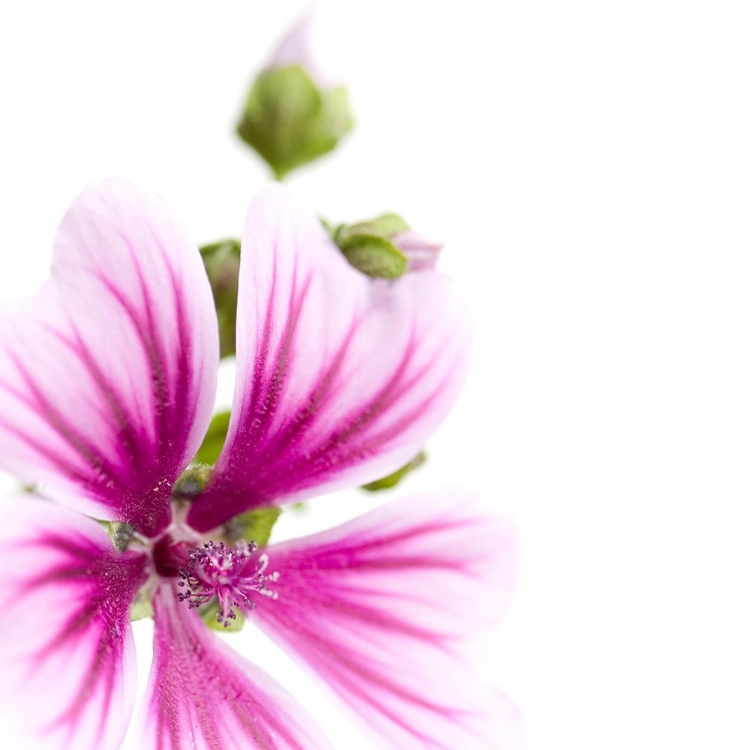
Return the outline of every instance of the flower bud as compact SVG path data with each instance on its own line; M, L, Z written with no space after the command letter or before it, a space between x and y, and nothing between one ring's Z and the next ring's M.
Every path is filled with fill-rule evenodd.
M387 213L370 220L350 225L341 225L332 230L330 225L325 225L333 239L352 265L367 275L382 278L396 278L407 272L414 272L434 269L442 244L429 239L418 233L411 230L408 224L397 214Z
M353 127L347 92L343 85L333 85L323 72L311 50L311 27L314 17L310 14L302 19L280 43L266 68L256 79L248 95L243 115L236 129L240 138L257 151L269 165L279 180L295 168L312 161L334 149L340 140Z

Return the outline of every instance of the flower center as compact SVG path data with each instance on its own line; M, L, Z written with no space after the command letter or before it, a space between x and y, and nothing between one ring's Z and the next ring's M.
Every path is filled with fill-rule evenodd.
M180 580L177 584L185 590L177 595L180 601L187 601L190 607L196 609L216 598L220 609L216 619L226 627L236 618L236 609L245 610L253 609L256 605L254 598L259 595L274 599L278 596L276 592L269 589L266 584L278 580L278 572L267 573L268 557L265 553L256 555L257 544L240 540L235 547L228 547L222 542L216 543L209 541L189 551L187 567L179 570Z

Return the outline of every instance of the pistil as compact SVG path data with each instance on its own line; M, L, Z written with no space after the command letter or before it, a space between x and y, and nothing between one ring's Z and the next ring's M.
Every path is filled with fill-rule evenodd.
M217 620L226 627L236 618L236 610L246 611L255 608L257 596L275 599L278 595L266 585L278 581L278 572L266 573L269 561L266 553L256 554L258 548L255 543L241 540L233 547L228 547L222 542L216 543L209 541L188 551L188 565L179 571L180 580L177 584L185 590L178 594L179 601L186 601L191 608L197 609L216 597L219 605Z

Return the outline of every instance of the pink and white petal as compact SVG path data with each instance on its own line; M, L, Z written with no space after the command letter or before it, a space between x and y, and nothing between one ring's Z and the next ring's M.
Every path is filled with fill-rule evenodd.
M482 635L505 609L512 589L516 564L516 546L511 528L501 519L488 516L472 498L461 494L429 495L388 505L333 530L268 547L269 569L280 574L273 587L279 598L262 600L248 614L258 625L321 677L353 719L378 734L379 746L407 750L454 750L458 748L516 750L524 746L522 725L514 706L483 678L476 661Z
M147 691L144 738L144 747L156 750L231 750L238 747L268 750L316 750L331 747L305 709L263 671L243 659L228 647L201 622L196 612L177 600L177 590L167 583L158 590L154 599L155 617L154 660Z
M315 9L310 9L298 19L281 40L274 51L271 59L266 68L270 70L296 65L302 67L320 89L326 90L334 87L338 82L323 66L316 51L317 27L317 15Z
M408 262L408 271L415 272L434 269L443 246L442 244L412 230L408 230L392 237L391 240L406 257Z
M135 657L129 615L132 599L145 578L146 556L132 552L116 553L107 534L96 522L42 500L22 496L5 499L0 507L0 559L4 560L0 596L0 705L5 725L15 724L14 729L34 748L74 747L78 750L105 750L119 747L132 711L135 692Z
M466 310L449 280L436 272L408 274L395 281L373 280L351 267L323 229L316 215L298 206L289 193L278 185L269 185L250 206L243 238L237 329L237 384L227 442L206 491L192 506L188 522L198 530L207 530L249 508L298 500L313 494L368 482L391 473L412 459L448 412L463 381L470 339Z
M209 420L213 405L218 357L218 332L210 289L199 254L160 199L141 192L126 182L111 180L88 188L74 202L62 222L55 240L51 279L33 298L5 307L0 313L0 390L4 406L0 418L0 466L31 482L45 481L57 499L89 515L131 522L144 534L154 536L171 522L169 501L171 485L197 450Z

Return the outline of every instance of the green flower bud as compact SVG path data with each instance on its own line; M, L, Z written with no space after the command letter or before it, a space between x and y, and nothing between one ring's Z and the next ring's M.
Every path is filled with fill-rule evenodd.
M313 16L307 16L289 33L276 50L270 64L256 79L248 95L242 117L237 127L239 137L257 151L269 165L279 180L295 168L312 161L333 150L341 139L353 126L347 91L343 86L331 84L322 74L314 57L310 52L310 29Z
M322 222L334 241L354 267L366 274L374 277L394 279L408 272L434 269L442 245L427 238L411 230L408 224L398 214L387 213L370 220L348 225L342 224L335 228L323 219Z
M356 234L349 237L338 246L351 265L367 275L378 278L396 279L407 271L407 259L392 242L376 235Z

